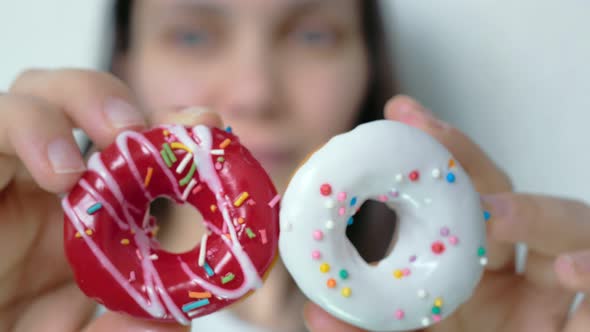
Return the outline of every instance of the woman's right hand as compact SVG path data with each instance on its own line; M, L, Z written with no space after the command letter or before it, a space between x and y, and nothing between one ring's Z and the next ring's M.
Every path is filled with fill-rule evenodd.
M84 296L75 283L64 254L63 239L63 215L58 194L66 193L78 180L85 169L84 162L72 136L72 128L83 129L99 149L111 143L120 131L128 129L142 129L149 122L133 103L130 90L120 81L109 74L82 70L30 70L20 75L6 94L0 94L0 256L0 331L144 331L175 331L187 329L171 324L159 324L112 313L103 314L99 319L92 319L96 308L95 303Z

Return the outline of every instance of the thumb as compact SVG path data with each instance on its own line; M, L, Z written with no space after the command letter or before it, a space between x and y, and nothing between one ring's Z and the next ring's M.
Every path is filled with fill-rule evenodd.
M314 332L363 332L363 330L341 321L334 317L312 302L308 302L304 307L304 311L303 313L306 326L309 331Z

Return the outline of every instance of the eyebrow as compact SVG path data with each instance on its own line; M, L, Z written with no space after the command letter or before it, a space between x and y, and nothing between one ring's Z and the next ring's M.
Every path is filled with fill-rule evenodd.
M223 1L213 0L175 0L175 6L169 7L168 11L175 12L192 13L197 12L201 14L208 14L213 16L224 17L231 16L231 11ZM287 7L285 11L290 16L298 16L303 15L309 12L325 6L325 4L336 2L333 0L292 0L286 5Z

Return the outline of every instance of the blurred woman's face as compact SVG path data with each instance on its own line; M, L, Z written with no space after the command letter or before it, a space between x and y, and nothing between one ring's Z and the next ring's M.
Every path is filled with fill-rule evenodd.
M367 56L361 27L360 0L143 0L135 2L130 50L123 59L124 74L145 109L153 113L155 120L163 112L174 112L190 106L202 106L220 113L226 125L230 126L271 175L279 190L284 190L290 175L305 156L335 134L350 129L355 120L366 91L368 76Z

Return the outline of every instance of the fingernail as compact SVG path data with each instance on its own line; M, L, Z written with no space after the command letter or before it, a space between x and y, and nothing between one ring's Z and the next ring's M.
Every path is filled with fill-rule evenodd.
M563 255L558 257L555 264L558 271L563 274L569 275L573 275L575 274L574 265L574 261L570 255Z
M485 210L484 214L484 218L488 219L493 218L500 218L505 217L509 214L510 204L509 200L499 195L482 195L481 199L484 205Z
M105 101L104 107L104 111L106 116L113 127L118 128L122 128L136 126L145 126L146 122L142 114L135 108L130 104L122 99L116 98L110 98Z
M578 253L566 256L566 257L570 257L573 263L573 266L576 271L580 273L586 274L590 273L590 253Z
M448 125L436 118L435 114L431 110L426 108L418 102L411 99L409 99L399 104L398 112L400 120L405 123L412 126L416 126L425 125L438 129L445 129Z
M57 174L63 174L78 173L84 171L86 168L78 148L72 143L70 141L63 138L58 138L48 144L47 151L48 149L48 158L53 170Z

